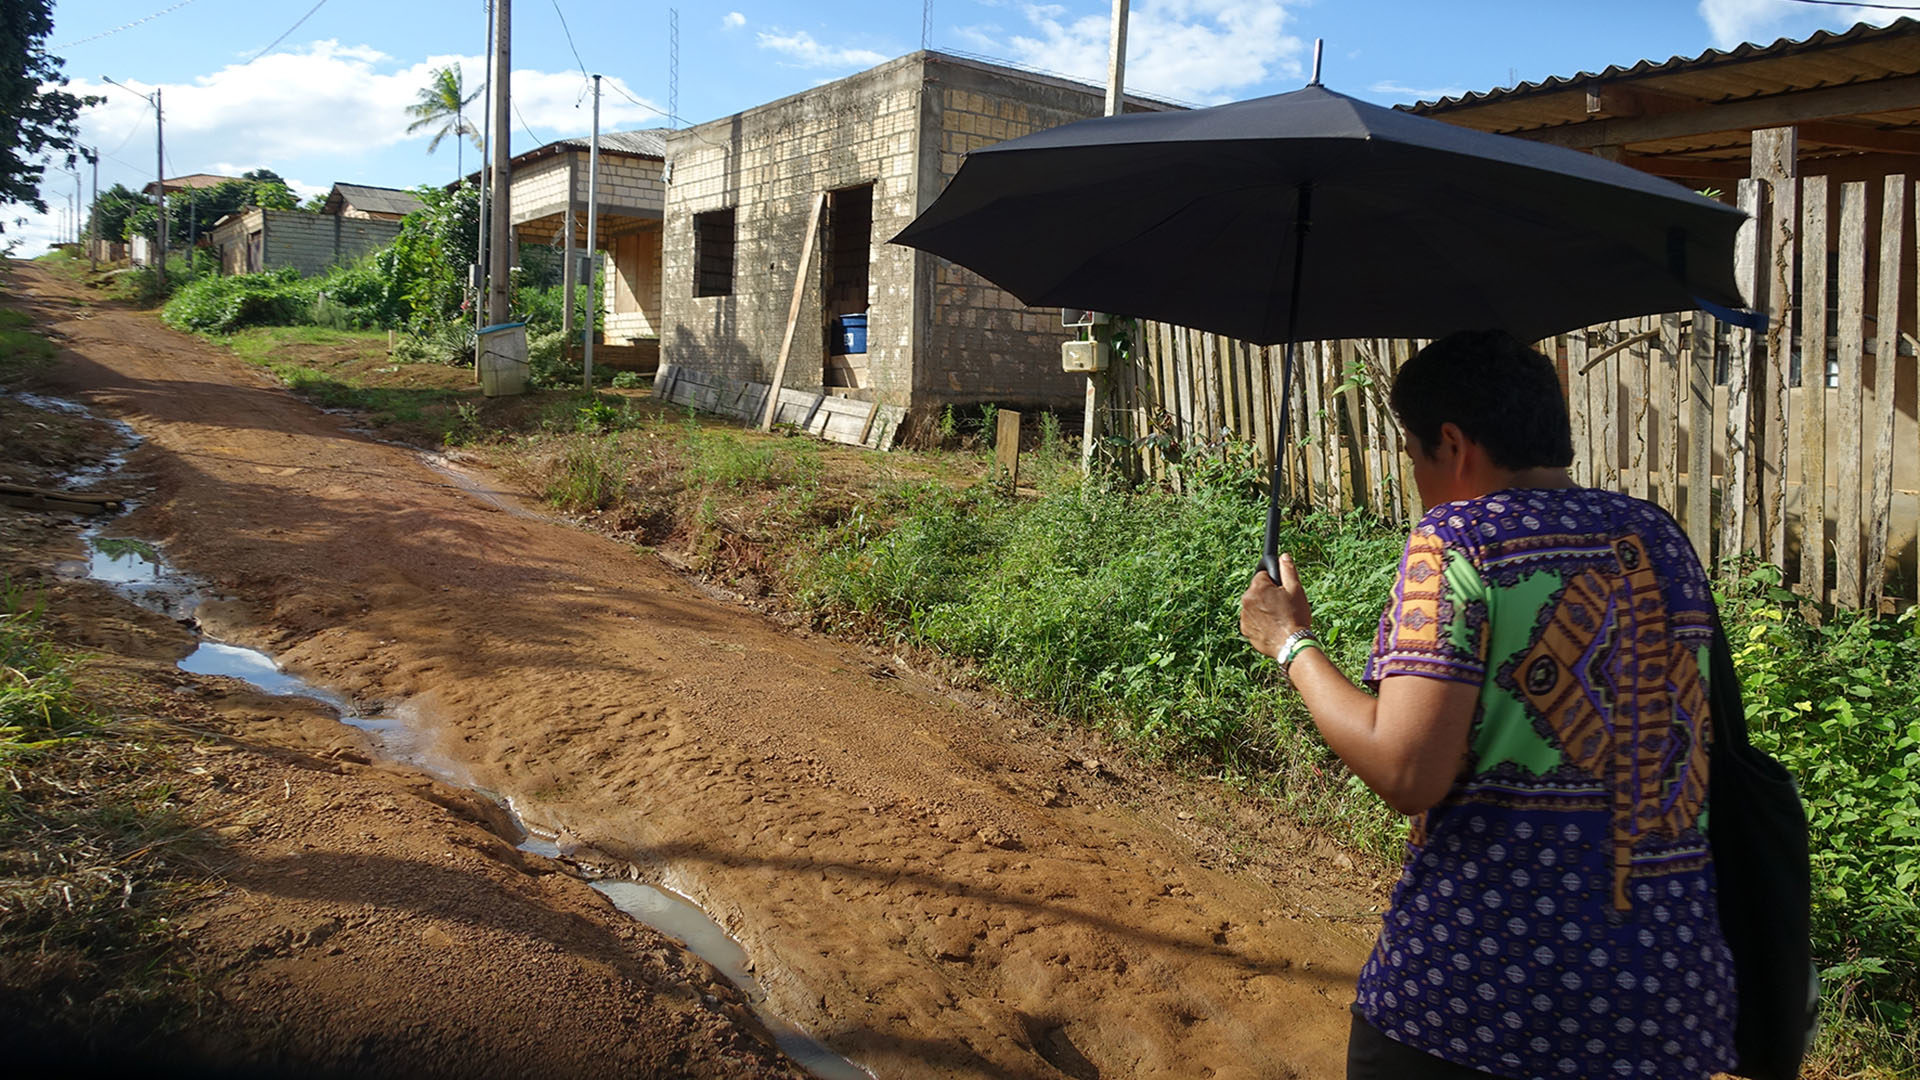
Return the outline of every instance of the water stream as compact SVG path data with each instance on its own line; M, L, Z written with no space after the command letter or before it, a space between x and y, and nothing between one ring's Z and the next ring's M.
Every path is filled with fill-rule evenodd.
M381 756L422 769L442 780L483 794L503 806L523 836L520 848L568 863L549 832L527 823L509 800L472 784L455 762L427 752L418 719L404 708L388 714L363 715L350 701L282 670L267 653L202 637L194 651L177 665L192 674L235 677L271 695L304 697L329 707L341 722L368 734ZM634 881L600 879L590 883L625 914L680 941L739 988L780 1049L809 1072L823 1080L872 1080L872 1073L831 1050L770 1010L743 948L691 900L669 890ZM89 548L84 574L118 589L139 605L190 624L204 596L203 586L167 562L157 546L141 539L101 536L104 525L94 525L81 534ZM137 440L130 428L113 421L127 438L127 446L104 462L71 478L74 487L87 486L122 465ZM41 409L85 414L85 408L70 402L14 395ZM598 877L597 870L573 864L586 878Z

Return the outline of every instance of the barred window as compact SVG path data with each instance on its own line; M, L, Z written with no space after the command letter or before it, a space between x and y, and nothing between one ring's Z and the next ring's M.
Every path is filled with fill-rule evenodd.
M732 295L733 291L735 236L735 209L728 208L695 215L695 253L696 259L694 293L696 297Z

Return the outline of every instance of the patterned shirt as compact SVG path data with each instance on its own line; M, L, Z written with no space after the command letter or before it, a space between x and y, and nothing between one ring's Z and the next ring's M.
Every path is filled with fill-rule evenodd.
M1506 1077L1703 1077L1732 1066L1732 962L1719 930L1706 829L1708 721L1703 671L1714 623L1711 591L1689 542L1664 511L1626 496L1587 489L1508 491L1433 508L1412 532L1365 678L1371 686L1389 675L1416 675L1480 687L1467 758L1444 800L1414 820L1408 855L1375 947L1358 980L1357 1008L1388 1037L1444 1059Z

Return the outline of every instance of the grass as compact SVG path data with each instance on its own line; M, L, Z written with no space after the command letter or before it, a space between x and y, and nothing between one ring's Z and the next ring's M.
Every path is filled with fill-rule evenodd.
M32 330L33 320L29 313L16 309L0 309L0 379L13 379L51 364L56 356L56 347L39 333Z
M185 1020L186 1003L167 961L175 940L166 919L184 885L165 858L169 848L189 835L170 778L180 767L168 742L150 725L100 714L75 688L81 659L55 646L40 628L42 609L17 588L0 589L0 802L0 986L16 999L0 1005L49 1029L104 1033L131 1013Z

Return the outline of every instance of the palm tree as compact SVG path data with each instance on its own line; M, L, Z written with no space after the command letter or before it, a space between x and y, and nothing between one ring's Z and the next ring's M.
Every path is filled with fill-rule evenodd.
M418 90L418 101L406 109L407 114L415 118L406 131L410 135L422 129L431 129L433 133L427 148L429 154L433 153L444 138L451 134L456 138L458 175L464 175L462 144L465 137L472 137L479 147L479 130L464 119L464 111L482 91L464 94L461 67L456 64L433 71L428 85Z

